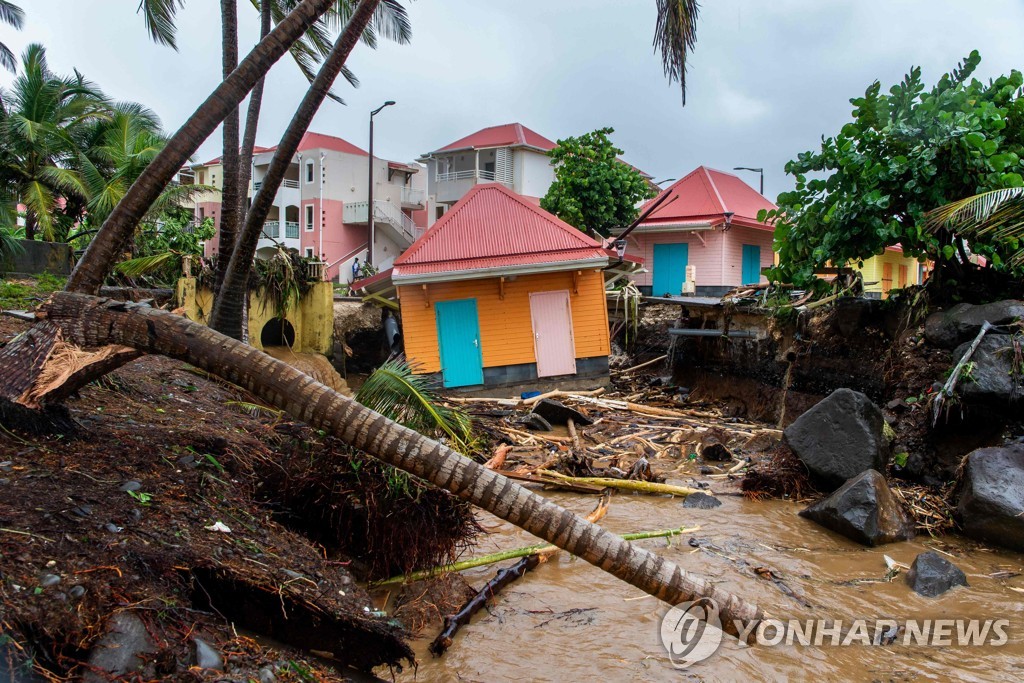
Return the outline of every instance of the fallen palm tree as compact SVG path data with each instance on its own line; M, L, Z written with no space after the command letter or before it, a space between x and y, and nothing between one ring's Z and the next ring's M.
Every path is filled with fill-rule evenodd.
M55 335L57 330L79 346L96 347L116 344L185 361L249 390L253 395L305 422L334 435L385 462L428 481L585 560L644 591L673 605L706 597L717 602L725 631L737 636L741 627L758 623L764 616L760 608L589 522L433 440L393 422L256 349L173 314L141 304L119 302L66 292L55 294L40 310L42 334ZM0 351L0 385L25 376L16 343Z

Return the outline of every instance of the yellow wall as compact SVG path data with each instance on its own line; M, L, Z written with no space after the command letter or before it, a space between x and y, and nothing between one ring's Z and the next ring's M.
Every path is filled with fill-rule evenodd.
M603 275L599 269L580 272L577 291L573 292L573 272L568 272L519 276L513 281L505 280L503 300L499 297L500 280L496 278L427 284L425 292L422 285L399 286L398 291L401 307L404 343L407 357L420 372L431 373L441 371L434 305L438 301L476 298L484 367L498 367L536 362L529 296L533 292L569 290L576 358L605 356L609 355L609 333Z
M856 263L850 265L861 272L865 286L865 292L880 293L883 297L889 294L884 288L895 289L905 286L920 284L919 271L919 263L916 259L904 256L902 252L886 250L882 255L877 255L865 261L862 268L857 268ZM891 287L882 282L886 263L891 267ZM907 275L905 284L900 282L900 266L905 266Z
M332 284L328 282L316 282L301 299L298 306L286 311L285 318L292 326L295 332L294 351L330 355L333 350L333 293ZM191 320L205 324L212 310L213 293L206 289L197 290L195 278L182 278L177 282L176 299L187 317ZM250 293L248 316L248 330L249 344L262 350L260 339L263 327L276 316L273 306L264 303L255 293Z

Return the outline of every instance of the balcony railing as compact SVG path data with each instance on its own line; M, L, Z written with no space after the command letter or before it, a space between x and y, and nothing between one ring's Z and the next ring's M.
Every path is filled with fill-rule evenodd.
M293 189L299 189L300 185L298 180L289 180L287 179L282 181L281 187ZM262 186L262 181L257 181L253 183L254 192L258 192Z
M397 207L388 200L375 200L374 223L387 223L411 242L418 238L422 231L409 216L405 214ZM343 222L353 224L367 224L367 202L346 202L343 209Z
M263 238L279 239L280 235L280 225L279 221L265 221L263 229Z
M298 239L300 230L299 222L287 221L285 224L286 228L285 237L289 239Z
M470 169L461 171L439 172L436 175L436 182L451 182L463 180L470 180L479 178L480 180L495 181L495 173L492 171Z
M403 186L401 189L401 201L402 205L424 206L425 201L425 192L423 189L419 189Z

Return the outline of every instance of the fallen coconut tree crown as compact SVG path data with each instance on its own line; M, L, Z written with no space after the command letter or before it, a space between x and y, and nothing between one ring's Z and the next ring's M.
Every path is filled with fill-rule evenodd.
M389 464L428 481L585 560L669 604L709 598L717 603L724 631L738 636L738 627L752 627L742 632L754 634L753 626L765 616L757 607L652 553L634 545L429 438L400 425L315 381L309 376L251 347L182 317L142 304L110 300L79 294L65 292L54 294L37 315L60 329L67 340L88 348L117 345L179 359L241 386L268 403L313 426L326 431ZM50 362L60 362L59 357L49 357L43 367ZM4 375L11 373L10 367L0 369Z

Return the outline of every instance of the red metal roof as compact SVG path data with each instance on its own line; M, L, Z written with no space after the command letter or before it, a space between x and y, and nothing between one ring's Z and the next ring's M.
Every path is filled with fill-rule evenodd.
M528 146L537 148L547 151L555 147L556 143L528 128L519 123L511 123L483 129L453 142L435 151L440 152L465 149L475 149L514 146Z
M761 209L770 210L778 207L736 175L701 166L663 191L670 195L661 206L645 219L641 226L655 226L662 224L690 224L709 223L716 225L725 222L726 212L733 212L731 223L766 230L773 230L772 226L757 221L757 214ZM651 200L641 208L641 213L645 210L656 198Z
M474 187L394 262L395 277L471 270L551 264L588 259L607 259L607 254L598 242L500 184L482 184Z
M303 136L298 147L298 152L319 149L323 149L356 155L364 156L368 156L367 152L343 139L339 137L313 132L307 132Z

